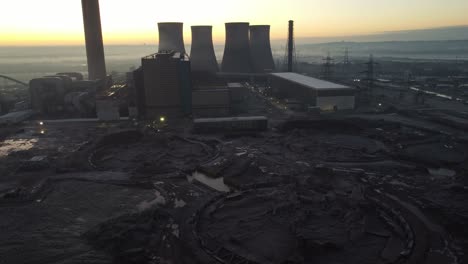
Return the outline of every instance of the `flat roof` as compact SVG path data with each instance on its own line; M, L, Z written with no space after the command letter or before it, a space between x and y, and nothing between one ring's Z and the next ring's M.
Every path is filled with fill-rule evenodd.
M253 121L264 120L268 120L268 118L264 116L248 116L246 117L230 117L210 118L198 118L193 120L195 124L196 123L215 122L223 122L242 121Z
M289 72L284 72L280 73L271 73L271 75L279 78L283 79L314 89L353 89L353 88L339 84L334 83L327 81L311 77L295 73Z

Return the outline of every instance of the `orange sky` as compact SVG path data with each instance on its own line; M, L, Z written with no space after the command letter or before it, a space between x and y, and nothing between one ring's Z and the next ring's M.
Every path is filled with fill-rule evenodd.
M100 0L103 31L105 44L157 44L157 22L174 21L185 23L184 34L186 43L190 43L190 25L213 25L215 42L222 43L224 39L224 22L249 22L253 24L270 24L272 28L272 38L285 38L287 29L287 21L292 18L296 23L296 37L321 37L371 34L386 31L441 27L468 24L466 13L468 9L468 1L464 0L333 0L268 0L203 0L195 1L181 0L178 7L168 7L168 3L154 0ZM0 45L82 45L84 41L81 12L81 0L15 0L3 5L0 20Z

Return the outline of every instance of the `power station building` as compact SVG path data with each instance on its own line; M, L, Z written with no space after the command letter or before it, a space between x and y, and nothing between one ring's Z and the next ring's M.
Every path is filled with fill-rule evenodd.
M97 91L103 90L106 84L104 80L83 80L83 75L75 72L64 72L38 78L32 79L29 83L30 102L32 110L37 113L46 115L50 114L73 113L80 117L88 117L93 115L95 104L95 95Z
M318 107L323 111L352 110L355 106L355 89L350 87L322 80L290 72L286 72L282 73L274 73L270 74L270 83L274 95L283 99L293 99L299 101L308 106L313 107Z
M191 107L192 95L190 61L188 57L185 53L171 51L169 52L161 52L147 56L142 59L142 65L141 70L137 70L135 74L136 93L139 112L147 118L157 118L161 116L181 116L191 113Z
M159 35L159 52L142 58L142 67L133 73L133 80L135 91L135 100L140 117L152 119L162 116L182 116L190 114L197 116L225 116L230 114L232 99L242 97L241 93L244 89L228 87L221 74L245 75L254 74L263 76L267 73L274 71L275 67L270 44L270 26L249 26L249 23L226 23L226 44L220 72L214 49L212 35L212 26L192 26L192 42L190 58L186 55L183 37L183 23L175 22L158 23ZM231 89L236 92L231 99Z

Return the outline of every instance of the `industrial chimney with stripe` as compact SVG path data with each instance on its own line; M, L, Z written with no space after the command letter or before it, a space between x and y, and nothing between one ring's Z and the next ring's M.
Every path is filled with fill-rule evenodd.
M226 31L226 40L223 59L222 64L222 72L241 73L252 73L252 68L250 52L249 43L249 23L242 22L238 23L225 23Z
M165 22L163 23L158 23L159 35L159 47L158 52L166 52L171 51L180 52L185 54L185 49L183 37L183 23L177 22Z
M270 39L270 25L256 25L254 26L250 26L250 48L253 70L256 73L263 73L272 72L275 70L275 66L271 48Z
M205 72L218 72L219 69L217 60L215 54L212 37L212 26L192 26L192 40L190 58L192 71Z

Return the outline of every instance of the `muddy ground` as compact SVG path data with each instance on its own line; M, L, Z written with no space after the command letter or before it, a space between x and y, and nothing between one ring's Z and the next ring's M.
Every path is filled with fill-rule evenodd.
M34 122L12 129L3 127L4 137L0 147L0 257L0 263L420 263L468 263L468 234L465 228L468 222L467 141L429 127L412 126L401 122L354 118L332 118L327 120L283 122L275 121L267 132L246 135L232 134L197 135L189 131L190 122L172 125L160 131L131 123L55 123L40 125Z

